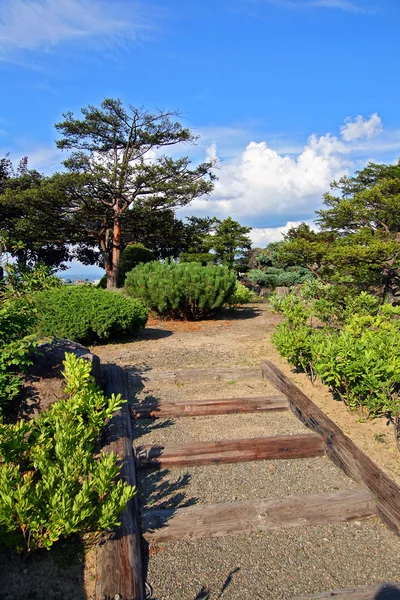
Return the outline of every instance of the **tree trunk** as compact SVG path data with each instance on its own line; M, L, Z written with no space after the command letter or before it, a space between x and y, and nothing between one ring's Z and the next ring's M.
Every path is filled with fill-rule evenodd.
M118 282L120 259L120 249L121 229L120 220L117 216L114 222L113 232L112 247L111 264L106 264L107 278L107 289L113 289L117 288Z

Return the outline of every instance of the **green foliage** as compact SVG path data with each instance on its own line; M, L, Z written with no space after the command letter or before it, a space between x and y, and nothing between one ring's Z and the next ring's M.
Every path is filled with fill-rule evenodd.
M145 247L142 243L133 243L127 245L121 254L119 279L118 286L123 287L126 275L130 271L139 264L144 264L155 260L155 256L153 252Z
M288 244L283 241L282 242L272 243L265 249L258 254L256 260L256 268L249 270L246 276L251 283L274 288L280 286L291 287L305 282L314 278L313 274L306 266L306 264L296 264L296 260L293 261L291 256L285 250Z
M281 355L285 357L291 365L312 375L313 353L313 349L315 342L315 334L311 328L305 325L300 325L294 329L288 322L279 324L271 338Z
M228 297L227 303L229 306L231 308L251 302L254 295L247 287L238 281L236 281L234 290L232 294Z
M21 267L17 264L6 264L4 268L5 279L1 282L0 289L0 295L4 297L13 297L62 286L62 281L55 275L50 267L44 264L38 264L35 268Z
M11 401L18 396L22 385L22 379L21 374L31 362L30 356L37 344L35 336L26 334L32 331L36 322L36 314L31 301L26 298L2 299L0 307L0 420L6 403Z
M212 265L204 266L198 263L167 263L154 262L144 265L140 265L127 274L125 287L129 294L142 300L148 308L162 315L180 318L197 319L204 317L214 312L222 307L235 289L235 275L225 267Z
M384 415L400 415L400 404L398 394L398 389L400 381L400 338L399 331L380 329L373 328L355 332L346 329L321 341L314 349L315 356L314 368L321 380L331 386L352 409L359 408L366 411L368 416L373 417Z
M54 125L61 137L56 143L58 148L72 151L64 162L66 170L66 192L74 201L78 209L75 213L81 223L85 222L90 226L82 227L83 231L91 231L98 244L108 276L108 287L116 287L118 283L119 259L119 250L125 217L133 207L151 212L185 206L197 197L209 194L212 190L215 177L212 172L213 161L205 162L192 167L189 157L174 158L163 152L163 148L182 143L195 143L196 136L176 120L179 116L178 112L157 110L151 113L143 108L136 108L130 104L126 105L119 99L105 98L99 107L90 105L81 109L81 115L78 119L70 112L63 114L64 120ZM151 161L147 159L148 154L155 150L158 157Z
M124 285L126 274L139 264L150 262L155 260L155 254L141 243L132 243L127 245L121 254L120 265L118 280L118 287L123 287ZM98 285L101 288L106 289L107 285L107 275L105 274L101 279Z
M372 418L383 415L393 422L397 437L400 412L400 308L386 303L382 304L379 299L365 292L355 296L339 297L339 292L335 286L323 286L314 282L301 291L302 299L294 294L271 298L273 307L285 316L285 322L278 326L272 339L281 354L295 367L307 372L313 379L317 375L352 409L359 409L364 414ZM316 316L329 326L323 329L312 327L308 317Z
M27 422L22 421L9 425L0 425L0 530L3 540L26 552L39 548L49 548L62 537L111 529L118 525L118 516L134 493L134 489L121 480L115 481L120 469L115 454L99 453L99 438L104 424L125 401L118 395L107 399L92 381L90 363L71 354L67 354L64 361L67 399L59 400L37 418Z
M214 229L214 234L209 237L210 246L214 251L217 257L219 263L231 269L241 270L242 264L241 258L250 250L251 245L251 241L248 235L252 229L243 225L229 217L221 221L217 220Z
M69 244L75 241L71 219L73 208L70 198L58 184L63 175L47 177L34 170L28 169L28 158L23 159L15 170L7 157L0 160L0 236L3 240L3 246L5 250L17 259L19 265L32 267L41 263L54 267L71 258L73 254L72 248ZM79 236L83 236L81 227Z
M88 343L100 340L107 340L113 337L130 334L145 326L147 319L147 312L140 301L128 298L118 292L113 292L89 286L63 286L63 287L44 291L35 295L34 299L38 314L38 327L41 334Z

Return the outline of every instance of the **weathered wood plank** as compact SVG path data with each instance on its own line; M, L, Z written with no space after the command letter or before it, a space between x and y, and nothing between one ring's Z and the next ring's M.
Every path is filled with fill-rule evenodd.
M400 534L400 488L365 454L357 447L351 439L346 436L336 424L332 421L287 377L270 361L265 361L261 365L264 374L273 385L281 392L287 396L291 410L306 426L323 437L327 455L351 478L367 487L376 501L378 515L395 533Z
M321 437L313 434L297 434L257 438L239 439L177 444L164 446L145 445L137 447L136 451L137 467L148 468L154 467L161 468L230 463L271 459L307 458L321 456L324 452L324 445Z
M384 583L382 584L374 585L333 591L291 598L290 600L314 600L318 599L323 600L334 598L338 600L394 600L400 598L400 583Z
M151 370L136 373L129 378L133 385L138 384L142 384L146 382L155 383L165 383L163 384L182 382L215 381L262 380L262 374L259 368L249 368L244 367L240 368L230 368L216 369L212 368L200 369L180 369L172 371L163 371Z
M96 599L101 600L113 598L118 594L124 599L135 600L144 600L144 590L141 539L138 522L138 505L136 495L129 503L127 508L121 515L121 526L98 548L97 559L97 572ZM106 429L106 446L101 450L115 453L120 457L122 479L132 485L136 486L136 476L132 445L132 435L130 411L127 402L114 415ZM124 399L128 399L128 388L126 374L119 366L109 365L106 372L106 383L105 392L107 396L120 393Z
M260 531L266 531L279 528L334 523L370 517L376 514L376 505L367 489L352 490L309 495L290 496L282 499L259 500L215 505L201 505L178 509L145 511L142 515L142 523L145 540L159 542L182 540L192 540L205 537L218 537Z
M202 416L208 416L228 414L235 414L268 411L279 411L288 410L289 405L285 396L281 395L272 396L220 399L167 402L147 401L132 405L132 416L137 419L162 418L172 418Z

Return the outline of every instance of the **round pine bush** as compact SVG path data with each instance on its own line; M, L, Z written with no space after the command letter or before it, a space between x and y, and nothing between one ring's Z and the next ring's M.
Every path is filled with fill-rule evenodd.
M62 338L85 343L89 343L113 337L130 334L146 325L148 312L139 300L128 298L118 292L114 292L88 286L75 287L69 286L46 290L35 295L34 299L38 314L38 326L40 334Z
M125 287L128 294L141 300L150 309L163 316L196 320L209 315L223 307L235 289L236 278L234 273L225 267L213 265L203 266L199 263L169 263L152 262L138 266L126 275Z

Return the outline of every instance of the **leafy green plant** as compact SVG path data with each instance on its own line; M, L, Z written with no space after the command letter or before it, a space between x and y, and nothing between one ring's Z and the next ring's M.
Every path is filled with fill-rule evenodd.
M38 291L57 287L61 287L62 283L60 279L54 274L51 268L44 264L40 264L33 269L20 267L16 264L6 264L4 269L5 273L5 277L0 286L0 295L7 298L11 298L28 294Z
M178 318L199 319L211 314L221 308L228 300L235 288L236 282L235 274L226 267L211 265L203 266L199 263L170 263L152 262L145 265L140 265L127 274L125 287L128 294L142 300L147 307L161 315Z
M27 298L3 299L0 308L0 419L6 403L16 398L20 391L23 380L21 374L31 362L31 355L38 342L34 335L28 335L34 327L37 318L33 303Z
M312 328L305 325L300 325L294 328L286 322L279 325L272 336L272 340L281 355L286 358L291 365L308 373L314 378L313 371L313 349L315 342L315 333Z
M251 302L254 295L247 287L238 281L236 281L235 288L233 292L227 300L227 304L228 304L230 308L234 308L237 306L245 304Z
M121 480L115 481L120 469L115 454L99 453L99 436L106 421L126 400L113 394L108 400L92 381L90 363L71 354L67 354L64 361L67 399L59 400L37 418L27 422L19 420L16 424L0 425L0 530L3 542L13 545L27 553L37 548L50 548L58 539L74 534L81 535L113 528L118 525L118 516L134 493L135 489Z
M147 311L139 300L128 298L121 293L104 290L90 286L64 286L58 289L46 290L35 295L34 300L38 314L38 330L43 335L53 336L88 343L100 340L107 340L113 337L132 333L144 326L147 321Z

